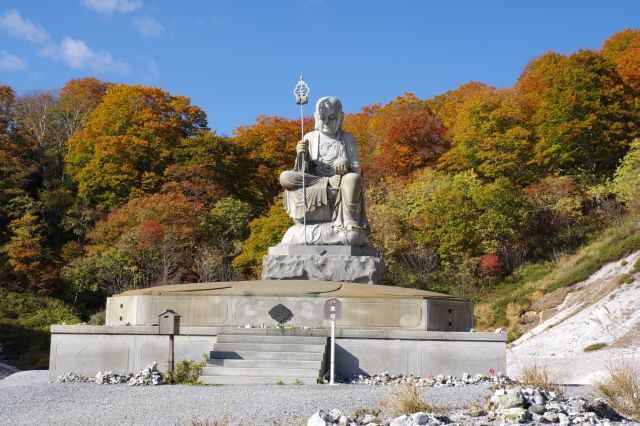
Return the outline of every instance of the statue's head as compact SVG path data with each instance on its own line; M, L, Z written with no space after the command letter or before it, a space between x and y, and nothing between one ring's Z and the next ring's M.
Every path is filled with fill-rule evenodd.
M320 98L316 103L315 120L315 129L328 136L334 136L341 130L344 116L342 109L342 105L339 98L329 96Z

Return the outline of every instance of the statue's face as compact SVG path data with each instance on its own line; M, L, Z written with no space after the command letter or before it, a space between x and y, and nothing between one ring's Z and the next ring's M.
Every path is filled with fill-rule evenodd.
M340 128L342 119L342 112L340 106L330 103L322 103L318 108L315 114L316 125L315 126L317 130L326 135L333 136L337 134Z

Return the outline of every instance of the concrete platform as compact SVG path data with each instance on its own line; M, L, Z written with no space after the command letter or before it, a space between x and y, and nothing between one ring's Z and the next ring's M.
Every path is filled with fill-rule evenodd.
M65 372L93 375L100 371L136 373L155 360L162 371L167 369L169 336L158 334L157 315L167 309L173 309L181 315L180 334L175 336L175 359L199 360L210 356L210 372L218 372L220 367L237 367L233 380L221 379L221 383L256 383L251 377L271 380L276 377L254 369L251 375L240 368L274 369L271 361L294 362L289 369L298 370L306 361L325 362L323 343L329 335L330 322L324 319L323 306L326 298L337 297L342 301L342 318L338 320L336 332L336 374L343 376L388 373L421 375L487 373L490 369L505 372L506 333L470 333L473 323L473 304L460 298L427 291L389 286L352 284L332 281L278 280L189 284L155 287L126 292L107 299L106 326L72 325L52 325L51 330L50 374L52 378ZM279 328L268 312L280 303L294 314L284 328ZM295 371L296 379L312 381L311 377L297 377L299 371Z
M117 325L146 326L158 323L157 315L167 309L172 309L182 315L181 322L182 326L239 326L268 327L277 325L267 312L273 307L281 303L293 313L293 318L286 324L295 327L328 328L331 324L323 317L323 301L333 296L343 300L343 317L340 322L340 328L409 330L424 331L467 331L473 328L473 304L462 299L434 292L399 287L376 285L365 285L330 281L284 280L187 284L155 287L122 293L107 299L106 325Z

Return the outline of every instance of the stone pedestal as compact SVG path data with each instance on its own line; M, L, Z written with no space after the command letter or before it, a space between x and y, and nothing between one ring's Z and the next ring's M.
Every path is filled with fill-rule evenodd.
M331 281L371 284L379 284L383 281L384 267L377 250L371 247L346 246L342 245L279 245L269 248L269 253L263 259L262 280L286 280L301 279Z

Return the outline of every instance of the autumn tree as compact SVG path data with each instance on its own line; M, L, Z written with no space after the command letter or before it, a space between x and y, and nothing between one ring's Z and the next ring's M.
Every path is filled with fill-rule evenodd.
M66 159L67 171L78 186L79 197L86 197L101 209L107 210L122 205L132 197L153 193L160 185L165 168L173 162L174 151L183 138L194 136L206 128L205 114L200 108L191 105L188 98L169 94L160 89L140 86L115 85L110 87L103 99L85 122L82 130L75 133L67 143L69 150Z
M563 68L567 66L567 57L553 51L549 51L542 55L535 58L528 63L524 68L513 88L514 94L528 114L533 115L538 109L543 99L542 96L551 88L556 84L555 79L557 75Z
M380 105L371 105L360 108L362 109L358 113L345 114L343 125L345 131L353 134L356 140L360 161L363 164L367 164L369 161L375 150L375 142L372 137L371 130L371 123L373 118L377 111L381 108Z
M91 231L84 255L73 260L63 269L63 277L71 282L77 293L99 291L107 295L133 288L141 288L153 285L179 283L195 279L192 269L199 233L199 228L203 212L203 206L178 193L156 194L146 197L133 199L120 208L114 210Z
M584 195L574 179L566 176L549 176L536 183L531 185L525 189L529 210L527 221L527 239L531 252L531 257L535 259L549 259L559 252L570 249L579 243L582 234L580 226L584 219L582 211Z
M12 219L8 226L9 240L0 250L6 254L12 275L16 277L16 281L27 289L34 289L45 292L51 292L55 285L55 269L43 237L41 219L38 214L38 206L29 196L21 196L12 199L10 203Z
M530 168L534 138L529 116L511 92L506 90L498 91L489 86L472 83L462 87L443 102L441 113L449 125L447 132L451 148L439 158L439 167L452 172L472 170L480 176L490 179L506 177L522 183L532 179Z
M621 77L626 84L634 88L637 94L640 94L640 30L636 29L625 29L625 30L614 34L605 41L601 52L603 56L615 64Z
M548 76L548 88L542 92L539 107L533 118L538 140L535 147L535 160L552 173L575 174L586 174L595 178L610 175L633 139L638 134L637 109L629 88L621 79L612 64L600 55L591 51L581 51L570 56L552 76Z
M389 176L405 176L420 168L434 164L445 149L442 126L435 117L428 103L420 100L414 95L409 92L376 110L371 119L370 132L374 148L369 162L363 165L364 169L370 176L382 178Z
M241 198L254 203L262 209L267 209L282 190L278 180L279 174L284 170L292 168L295 160L295 147L301 137L300 120L269 116L260 116L253 125L240 127L234 130L234 135L231 141L235 146L242 161L237 165L241 168L238 178L244 188ZM314 128L312 119L305 119L305 126L308 131Z

